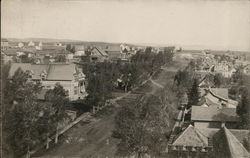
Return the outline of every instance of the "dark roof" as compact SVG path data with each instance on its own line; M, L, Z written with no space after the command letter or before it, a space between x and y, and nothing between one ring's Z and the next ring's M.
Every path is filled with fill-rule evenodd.
M7 42L9 41L5 38L1 38L1 42Z
M216 107L206 107L196 106L192 106L191 119L191 120L200 121L208 121L231 122L236 122L240 121L239 115L238 117L236 113L236 108L224 108L220 109Z
M229 131L238 139L239 143L240 141L243 145L245 141L250 141L250 130L242 129L229 129ZM216 128L199 128L199 131L204 135L209 138L211 138L220 130L222 129Z
M47 76L46 80L56 80L60 81L65 80L73 80L74 78L74 74L76 71L75 67L76 68L74 64L32 64L18 63L14 63L11 65L10 72L10 76L13 76L15 72L19 67L23 70L26 71L28 70L33 72L33 74L32 78L35 79L39 79L42 77L40 76L43 71L47 72Z
M23 50L16 48L10 48L12 49L2 50L2 51L5 55L12 56L16 56L17 54L17 52L23 52Z
M224 127L223 129L225 134L228 146L230 153L231 158L249 158L250 156L250 155L243 145L242 145L239 141L228 129Z
M64 50L67 48L65 46L61 46L47 45L43 45L42 48L42 50L45 50L43 51L48 50Z

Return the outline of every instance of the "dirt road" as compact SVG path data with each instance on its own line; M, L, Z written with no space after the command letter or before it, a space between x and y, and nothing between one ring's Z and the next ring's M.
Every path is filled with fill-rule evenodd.
M112 108L105 109L103 113L99 116L94 118L91 122L85 123L87 122L82 122L78 124L63 134L59 140L59 144L56 145L48 150L44 150L37 153L32 157L94 157L114 157L116 153L117 145L119 142L119 140L112 137L112 132L114 128L114 118L117 112L124 102L130 102L135 94L135 92L129 92L122 95L112 100L120 105ZM155 80L153 80L150 78L142 84L146 84L148 90L142 89L139 88L135 90L137 94L139 90L142 93L154 93L158 90L163 89L165 82L165 78L167 74L167 70L165 67Z

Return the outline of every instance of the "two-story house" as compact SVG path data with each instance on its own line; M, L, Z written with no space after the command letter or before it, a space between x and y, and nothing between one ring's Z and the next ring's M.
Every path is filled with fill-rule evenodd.
M15 72L18 68L20 68L24 71L29 73L32 81L40 81L43 87L43 92L49 89L53 89L56 83L60 83L68 93L70 101L81 99L88 95L87 94L85 88L85 75L79 70L75 64L41 64L17 63L13 63L11 66L10 72L10 76L13 76ZM40 97L41 100L44 97Z

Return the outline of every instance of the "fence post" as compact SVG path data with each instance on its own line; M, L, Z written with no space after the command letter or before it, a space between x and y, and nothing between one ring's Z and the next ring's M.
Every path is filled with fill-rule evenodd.
M55 140L55 144L59 143L58 142L58 126L57 124L56 131Z

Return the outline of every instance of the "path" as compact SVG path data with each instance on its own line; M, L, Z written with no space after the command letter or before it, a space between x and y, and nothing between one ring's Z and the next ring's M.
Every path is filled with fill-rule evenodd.
M158 83L151 79L150 80L151 82L160 88L164 88L164 86Z
M154 93L163 88L166 74L165 68L158 76L156 80L151 77L143 82L142 82L140 86L127 93L123 94L123 95L111 100L116 106L112 108L112 107L103 110L103 114L94 118L91 122L81 122L76 125L65 133L59 140L59 144L48 150L44 150L34 155L41 158L44 157L77 157L114 157L116 153L117 147L120 140L116 139L112 137L112 132L114 129L114 118L122 105L126 103L126 104L130 102L134 99L130 95L138 95L138 92L142 94L145 93ZM145 87L141 85L146 85Z

